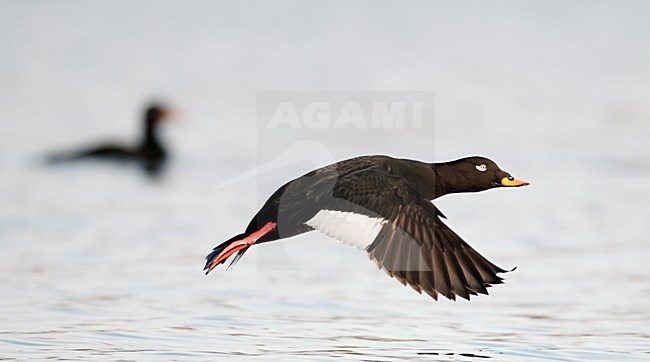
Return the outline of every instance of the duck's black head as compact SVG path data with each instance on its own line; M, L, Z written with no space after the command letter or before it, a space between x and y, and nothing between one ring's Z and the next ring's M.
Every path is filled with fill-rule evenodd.
M159 143L157 136L157 131L158 126L162 121L166 121L174 116L173 111L169 108L160 103L151 103L146 109L144 116L143 144L154 144Z
M171 113L169 108L166 107L161 104L151 104L146 110L145 115L145 119L147 124L154 124L166 119L170 116Z
M439 164L435 164L436 175L438 179L437 185L440 189L436 191L437 196L441 196L442 194L464 192L476 192L498 187L517 187L529 185L529 183L515 178L507 172L500 169L494 161L483 157L475 156Z

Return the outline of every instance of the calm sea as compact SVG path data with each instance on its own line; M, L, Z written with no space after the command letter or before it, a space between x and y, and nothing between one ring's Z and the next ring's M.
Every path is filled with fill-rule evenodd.
M2 2L0 9L0 360L349 360L650 361L650 208L650 168L647 39L647 4L572 3L561 9L544 3L512 4L505 12L484 4L367 2L359 4L168 2ZM504 169L533 184L527 188L448 196L435 202L448 217L448 224L480 252L501 267L518 269L505 275L506 283L490 289L490 295L454 302L421 296L378 271L362 252L314 233L251 249L233 270L219 268L206 277L202 272L204 257L214 245L242 231L269 194L288 180L329 162L362 154L382 154L439 162L477 153L494 159ZM434 127L368 133L362 129L304 129L304 148L292 148L295 140L256 117L260 91L302 89L316 91L432 91L435 108ZM149 179L136 167L107 163L85 163L51 166L40 161L49 152L106 139L134 140L140 111L148 98L162 96L180 109L179 121L165 126L164 135L173 152L168 172L158 180ZM266 164L266 151L289 150L276 164Z

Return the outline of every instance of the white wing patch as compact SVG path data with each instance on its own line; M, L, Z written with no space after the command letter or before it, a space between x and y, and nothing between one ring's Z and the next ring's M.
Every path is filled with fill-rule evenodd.
M379 233L384 224L386 224L388 220L351 212L346 212L330 210L321 210L311 219L304 223L322 233L334 238L341 242L355 247L364 250L371 245Z

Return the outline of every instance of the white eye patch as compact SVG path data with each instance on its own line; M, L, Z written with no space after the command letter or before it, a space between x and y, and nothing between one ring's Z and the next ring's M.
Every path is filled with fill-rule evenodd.
M483 172L487 170L487 166L484 164L480 164L482 165L476 165L476 169L479 171Z

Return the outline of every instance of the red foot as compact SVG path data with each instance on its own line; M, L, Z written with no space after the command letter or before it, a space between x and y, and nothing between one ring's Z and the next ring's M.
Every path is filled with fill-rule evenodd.
M221 251L217 257L213 261L210 265L206 273L207 274L215 267L226 260L235 253L252 245L263 236L272 231L276 228L277 224L274 222L269 222L264 226L247 237L243 239L234 241Z

